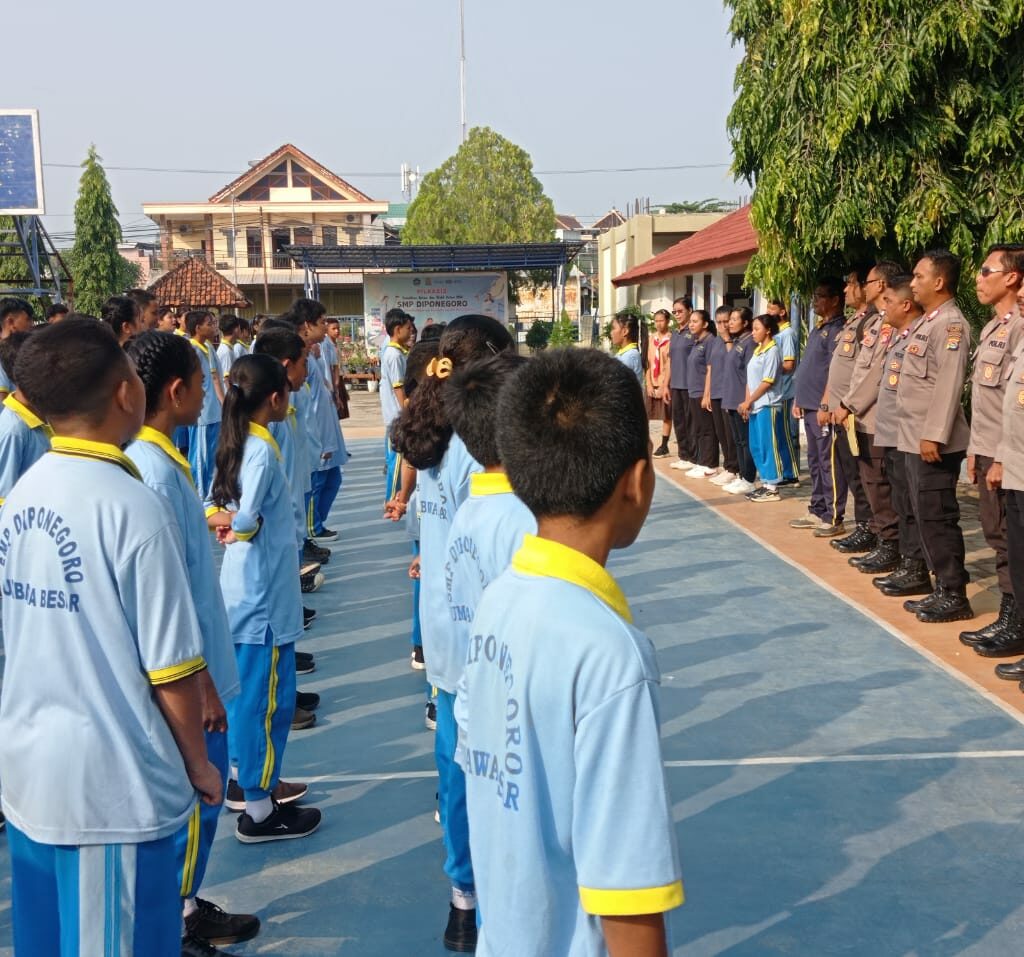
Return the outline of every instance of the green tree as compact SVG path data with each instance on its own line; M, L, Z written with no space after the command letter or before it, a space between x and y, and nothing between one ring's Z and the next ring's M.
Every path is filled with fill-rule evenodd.
M122 235L108 181L94 146L90 146L83 168L74 213L75 243L67 259L74 281L74 300L76 311L97 316L104 299L124 291L138 281L139 272L137 264L130 263L119 254L118 247Z
M943 244L975 265L990 242L1024 240L1024 83L1024 0L744 0L725 0L732 13L731 34L746 50L736 74L737 97L728 119L736 172L754 186L751 215L761 244L748 269L747 282L774 294L808 290L820 268L836 270L853 261L880 255L909 261L924 248Z
M696 201L673 202L664 206L664 212L674 214L697 213L726 213L737 209L737 202L712 198Z
M563 309L557 322L552 325L547 344L553 348L571 346L575 345L577 339L576 330L567 310Z

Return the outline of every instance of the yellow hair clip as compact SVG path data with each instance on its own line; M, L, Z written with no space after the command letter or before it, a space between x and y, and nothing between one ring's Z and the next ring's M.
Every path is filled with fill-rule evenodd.
M443 380L449 377L453 369L453 365L450 359L446 358L435 358L431 360L426 369L427 376L436 377Z

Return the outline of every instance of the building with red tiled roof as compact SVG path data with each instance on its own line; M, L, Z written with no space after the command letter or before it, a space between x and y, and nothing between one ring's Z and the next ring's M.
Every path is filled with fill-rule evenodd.
M173 307L179 314L191 309L206 308L222 310L235 310L250 307L251 303L242 290L224 277L201 257L190 257L183 260L173 269L163 275L148 288L155 294L161 304Z
M750 220L750 207L748 203L665 250L628 268L619 270L610 279L611 284L621 295L630 291L632 300L648 309L667 307L677 296L688 295L693 299L695 307L713 310L721 305L756 305L757 292L744 288L744 275L749 261L758 248L758 236Z
M294 299L303 295L304 274L283 250L288 245L383 245L384 237L383 217L388 213L388 203L376 201L295 146L286 143L259 160L207 199L189 203L144 203L143 210L160 228L160 258L163 269L172 269L178 260L198 256L243 293L243 298L258 304L260 312L283 313ZM360 315L363 310L361 272L341 271L320 276L320 296L330 315Z

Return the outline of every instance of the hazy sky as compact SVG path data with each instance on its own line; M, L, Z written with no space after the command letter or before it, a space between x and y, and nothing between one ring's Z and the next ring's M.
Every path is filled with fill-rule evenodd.
M203 200L256 160L289 140L375 199L399 201L399 165L405 161L428 172L457 149L459 142L458 59L458 0L307 0L303 3L264 0L143 4L112 0L42 0L5 5L3 20L7 44L0 106L40 109L44 164L79 164L92 141L103 158L129 239L139 232L143 202ZM739 50L731 47L722 0L514 0L465 0L468 125L488 125L530 152L539 177L558 210L589 220L640 196L658 203L711 197L734 198L750 191L731 180L725 123ZM45 167L47 227L56 234L70 232L79 169ZM684 165L723 164L715 168L668 171L562 174L544 171ZM118 171L117 166L216 171L202 173Z

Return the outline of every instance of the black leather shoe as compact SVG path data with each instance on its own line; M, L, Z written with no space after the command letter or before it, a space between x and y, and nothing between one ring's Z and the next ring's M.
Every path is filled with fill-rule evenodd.
M902 571L898 569L888 577L888 581L881 583L876 578L875 583L882 593L891 597L898 597L931 594L933 587L927 566L923 560L904 559L904 566Z
M897 542L891 541L880 541L874 550L865 555L856 556L849 559L849 563L863 573L868 574L879 574L895 570L899 564L900 559Z
M830 542L830 546L841 552L850 554L855 553L867 553L873 550L877 544L877 537L870 532L866 524L859 523L851 534L842 538L834 539Z
M994 658L1015 656L1024 652L1024 624L1019 619L1015 620L1002 635L985 642L973 645L974 649L980 656Z
M1003 593L997 619L988 625L977 630L960 632L959 641L966 645L971 646L997 639L1006 632L1014 617L1016 606L1012 595Z
M450 903L450 913L448 923L444 933L443 942L445 948L450 951L469 953L475 952L477 941L476 910L461 910Z
M1005 680L1024 681L1024 657L1020 660L1012 663L1008 663L997 665L994 670L997 677Z
M974 617L974 613L963 589L950 589L940 585L937 590L937 597L925 607L919 609L916 614L918 620L925 623L943 623L969 619ZM1024 650L1023 642L1020 650Z
M939 599L941 595L941 587L939 585L924 598L913 600L908 600L903 603L904 610L912 614L914 614L923 609L929 607Z

